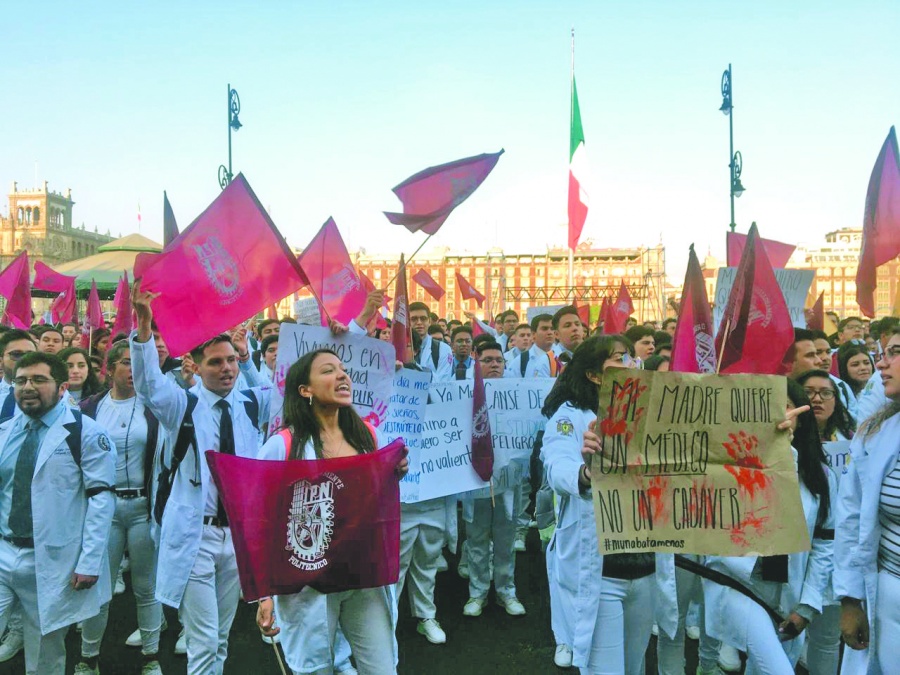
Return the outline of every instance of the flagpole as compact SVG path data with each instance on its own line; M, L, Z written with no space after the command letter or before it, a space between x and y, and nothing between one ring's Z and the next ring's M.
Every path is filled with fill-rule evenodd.
M729 317L726 322L726 323L723 335L722 344L716 365L716 374L719 374L721 367L722 360L724 353L724 351L730 328L731 318Z
M424 246L430 239L433 235L429 234L423 241L415 251L407 258L406 263L411 262L414 257ZM400 269L398 267L398 271L392 279L385 284L385 290L396 280L400 273Z
M574 79L575 57L575 32L574 25L571 29L571 65L570 88L570 130L574 121ZM574 251L570 246L569 250L568 269L568 284L571 290L574 284ZM567 225L571 228L571 222Z

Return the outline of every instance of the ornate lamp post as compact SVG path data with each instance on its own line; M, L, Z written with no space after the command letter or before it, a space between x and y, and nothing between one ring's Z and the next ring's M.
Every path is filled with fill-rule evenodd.
M722 74L721 89L723 100L719 110L729 117L729 159L730 181L730 204L731 218L729 226L731 231L735 231L734 201L737 196L738 199L745 190L740 179L742 168L742 158L741 153L734 150L733 133L733 96L732 67L729 63L728 69Z
M240 111L240 100L237 91L228 84L228 166L220 165L218 172L218 178L220 186L223 190L229 185L233 177L232 168L232 130L238 131L242 126L238 116Z

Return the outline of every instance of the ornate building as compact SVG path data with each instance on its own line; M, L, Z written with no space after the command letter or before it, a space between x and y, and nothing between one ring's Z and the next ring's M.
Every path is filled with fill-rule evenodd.
M70 188L65 194L50 191L46 180L41 188L30 190L21 190L14 181L8 200L8 217L0 217L0 267L4 267L24 249L28 251L31 264L40 259L50 266L95 254L99 246L112 240L108 233L104 235L99 234L95 227L93 232L85 230L84 225L79 228L72 227L72 201Z

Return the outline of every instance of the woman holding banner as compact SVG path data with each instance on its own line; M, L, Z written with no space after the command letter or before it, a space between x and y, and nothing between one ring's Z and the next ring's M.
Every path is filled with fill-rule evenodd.
M655 608L657 624L670 635L674 633L677 617L673 556L648 553L632 553L600 556L591 490L590 455L600 451L599 437L593 433L599 402L599 388L604 372L610 368L623 368L632 346L626 338L617 335L591 337L578 347L547 398L542 412L548 419L541 454L548 483L559 496L559 511L556 529L547 550L547 565L551 596L551 618L556 641L573 647L573 663L583 675L607 673L643 674L644 656L650 640Z
M385 675L396 672L397 652L395 633L396 617L392 586L323 594L308 586L298 593L263 599L259 603L257 622L264 635L273 636L281 631L281 642L288 664L295 673L332 673L336 660L336 651L340 649L338 626L349 642L360 673L367 675ZM269 439L260 451L259 459L278 460L305 460L347 457L374 451L381 446L375 429L364 422L352 408L352 383L337 355L328 349L320 349L303 355L289 370L285 382L284 417L283 430ZM402 477L409 468L404 458L397 466L398 477ZM276 616L283 630L275 627Z
M881 374L887 404L864 424L851 443L851 459L848 472L842 480L840 497L837 507L834 586L842 605L841 630L843 640L850 649L845 651L842 669L844 673L893 674L900 663L900 525L900 442L900 330L896 328L876 366Z
M826 463L814 415L809 409L809 400L801 386L788 379L788 406L793 449L799 477L801 501L812 547L811 551L776 556L708 557L706 566L738 581L771 609L789 611L789 616L776 627L763 605L734 589L707 579L703 580L707 630L711 636L748 653L747 673L793 674L804 640L798 637L823 610L833 566L833 524L832 495L836 496L836 478Z

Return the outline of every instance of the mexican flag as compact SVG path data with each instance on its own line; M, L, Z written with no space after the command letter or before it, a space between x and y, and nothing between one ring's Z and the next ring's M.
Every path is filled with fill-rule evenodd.
M574 75L573 74L572 87L570 145L570 163L568 197L568 244L570 249L574 250L580 238L588 212L588 197L584 187L587 171L587 164L584 143L584 137Z

